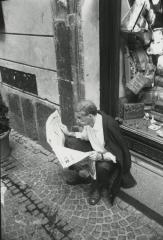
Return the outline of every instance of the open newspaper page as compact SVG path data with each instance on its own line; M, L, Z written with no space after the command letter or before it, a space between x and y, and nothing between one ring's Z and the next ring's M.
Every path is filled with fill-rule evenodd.
M47 120L46 125L46 135L47 141L55 153L59 161L63 168L67 168L72 165L87 159L90 154L90 152L85 152L79 151L64 147L65 137L60 127L61 123L62 125L61 118L58 111L56 110L55 112L51 114ZM90 161L88 161L90 168L90 173L93 178L95 178L96 177L95 164L94 162Z

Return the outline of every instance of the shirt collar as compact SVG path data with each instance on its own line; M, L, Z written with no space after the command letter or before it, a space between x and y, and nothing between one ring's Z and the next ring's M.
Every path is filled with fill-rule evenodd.
M99 129L101 125L102 120L102 116L101 115L97 113L97 115L95 117L95 122L93 128L95 130L99 130Z

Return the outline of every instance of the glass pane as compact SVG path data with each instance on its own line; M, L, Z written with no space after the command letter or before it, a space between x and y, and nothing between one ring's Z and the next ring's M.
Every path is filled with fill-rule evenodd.
M132 131L158 142L163 143L163 24L162 20L163 16L163 4L161 0L153 0L149 1L145 0L134 0L136 1L121 0L122 7L121 14L121 39L120 62L120 74L119 97L119 117L122 118L123 122L122 126Z

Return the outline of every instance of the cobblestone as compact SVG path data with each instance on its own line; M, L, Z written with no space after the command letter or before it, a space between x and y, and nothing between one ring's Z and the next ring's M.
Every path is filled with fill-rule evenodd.
M3 163L3 171L5 170L6 179L2 177L3 184L6 184L7 189L4 195L4 205L2 209L3 214L1 214L3 218L2 231L2 239L7 240L38 240L42 239L49 240L106 240L163 240L163 227L140 212L125 202L118 198L116 199L115 203L112 207L105 197L95 206L90 206L87 201L88 197L89 186L68 186L65 182L65 174L61 168L54 153L50 152L35 142L23 136L12 130L10 137L10 142L12 146L11 156L6 160L7 164ZM9 169L12 162L16 167L9 171L5 168L5 164Z

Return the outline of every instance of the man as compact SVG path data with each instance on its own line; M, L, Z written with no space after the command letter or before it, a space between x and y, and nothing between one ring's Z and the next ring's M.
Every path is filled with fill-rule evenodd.
M85 179L83 176L83 169L80 164L75 164L72 168L79 172L78 173L77 178L71 182L68 181L68 184L74 185L76 184L91 183L91 189L89 199L89 203L93 205L97 204L101 197L101 192L103 188L107 189L108 195L112 204L121 186L126 188L133 187L136 183L130 172L131 163L131 159L129 151L121 134L118 123L110 116L98 111L94 103L88 100L83 100L77 105L76 114L76 121L78 126L83 128L81 132L70 132L65 125L62 125L61 128L66 137L65 146L74 149L87 152L90 151L89 160L94 161L96 169L96 178L94 181L85 171Z

